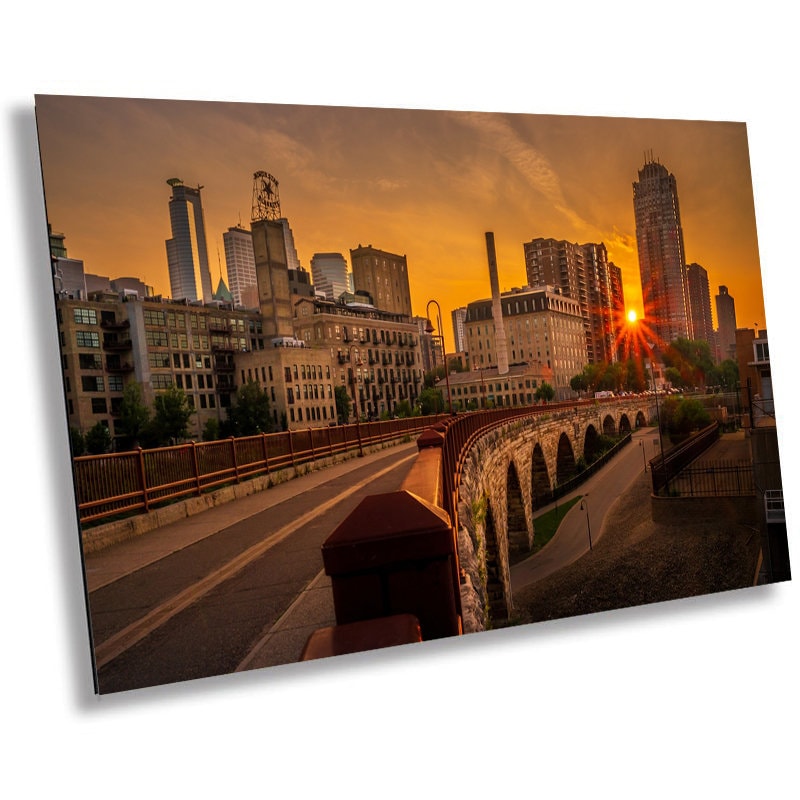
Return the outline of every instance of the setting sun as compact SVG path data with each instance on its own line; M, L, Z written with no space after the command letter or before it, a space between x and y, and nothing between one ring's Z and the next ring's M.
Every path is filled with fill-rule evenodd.
M637 321L637 312L632 309L628 311L627 316L628 321L632 323Z

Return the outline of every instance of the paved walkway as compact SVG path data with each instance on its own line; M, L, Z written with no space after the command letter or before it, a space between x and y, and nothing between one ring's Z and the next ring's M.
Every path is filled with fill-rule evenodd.
M512 591L516 591L547 576L572 563L590 550L590 537L593 544L599 540L605 531L605 521L614 504L624 501L626 491L645 468L645 463L659 454L657 428L644 428L633 433L632 441L602 469L581 486L558 501L560 505L575 497L583 497L585 502L575 504L566 514L554 536L541 551L511 567ZM723 435L697 462L724 460L750 460L750 449L743 430L736 433ZM543 513L556 507L555 502L537 511Z
M323 468L274 486L269 489L180 520L86 557L85 562L88 589L90 593L136 572L204 539L237 524L303 495L315 497L315 490L356 470L371 466L367 476L362 477L337 496L336 503L374 483L377 478L403 464L409 467L417 452L416 442L401 444ZM321 570L305 587L269 630L264 631L256 643L237 667L236 671L297 662L308 638L315 629L336 624L330 579ZM326 509L310 500L310 513L324 516Z

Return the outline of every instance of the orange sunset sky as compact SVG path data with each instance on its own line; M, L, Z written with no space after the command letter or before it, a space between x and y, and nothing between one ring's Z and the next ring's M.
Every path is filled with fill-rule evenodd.
M687 261L700 263L708 272L715 321L714 296L723 283L735 300L738 326L766 328L745 123L512 114L56 96L35 99L47 216L54 230L65 234L69 257L83 259L86 272L112 277L137 276L166 296L170 294L165 244L170 235L167 179L176 177L191 185L201 185L213 286L225 272L222 233L239 222L249 226L254 171L265 170L279 179L282 214L290 221L300 261L307 270L314 252L341 252L349 260L349 250L361 244L408 256L413 313L424 316L427 302L435 298L442 308L447 349L452 349L451 309L490 295L484 232L495 233L501 290L525 284L523 243L538 237L605 243L611 260L622 268L627 307L642 315L642 298L635 239L632 185L649 152L676 176Z

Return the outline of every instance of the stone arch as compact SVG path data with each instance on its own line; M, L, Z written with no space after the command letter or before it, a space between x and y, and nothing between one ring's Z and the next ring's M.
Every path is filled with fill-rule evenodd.
M558 441L556 461L556 480L557 484L563 483L574 475L576 464L573 448L567 433L562 432Z
M525 511L525 504L521 485L515 464L513 460L508 465L506 480L506 522L509 553L522 553L530 550L530 540L528 524Z
M552 488L546 461L540 442L534 446L532 454L531 467L531 480L532 512L545 505L550 501L552 494Z
M636 428L647 427L647 421L643 411L639 410L636 415L635 424Z
M619 431L620 435L626 434L631 432L631 424L627 414L622 414L620 418L619 425Z
M505 587L503 580L502 555L493 512L491 502L488 502L484 526L485 538L486 594L488 611L491 621L495 623L506 621L509 613Z
M603 434L607 436L616 436L616 424L614 418L608 413L603 420Z
M586 429L584 434L583 451L584 458L587 464L591 464L596 458L599 448L599 435L595 426L590 424Z

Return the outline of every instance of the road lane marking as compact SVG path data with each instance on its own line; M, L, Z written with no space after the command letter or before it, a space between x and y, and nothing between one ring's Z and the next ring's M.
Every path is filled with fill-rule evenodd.
M303 514L263 540L244 551L238 556L207 576L153 609L144 616L129 625L95 647L96 670L100 669L142 640L148 635L240 571L297 530L328 511L343 500L367 486L384 475L398 468L407 461L417 457L415 452L355 484L333 498Z

